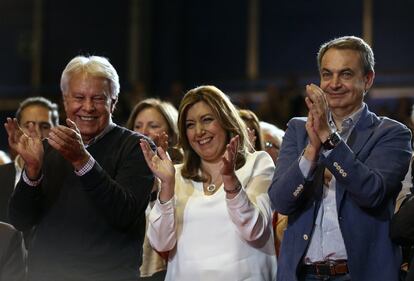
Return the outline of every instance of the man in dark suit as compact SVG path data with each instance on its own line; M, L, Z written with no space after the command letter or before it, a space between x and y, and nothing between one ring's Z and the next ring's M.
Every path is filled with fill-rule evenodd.
M24 281L26 273L26 266L25 261L26 253L22 241L22 237L21 233L8 224L0 222L0 281Z
M47 137L51 128L57 125L59 121L58 108L56 104L45 98L41 97L30 97L21 102L17 111L16 112L16 118L20 127L21 127L23 131L27 132L28 126L32 124L43 138ZM1 184L0 193L0 221L9 222L7 214L8 202L10 197L19 178L24 164L20 156L16 155L14 161L8 164L0 165L0 180Z
M278 267L278 281L311 280L342 280L385 281L398 280L401 257L399 249L389 238L389 224L394 211L394 201L401 188L401 182L408 168L411 155L411 134L406 126L385 117L379 117L369 111L364 99L366 92L371 88L374 78L374 55L368 44L361 39L353 36L347 36L332 40L322 45L318 54L318 62L320 77L320 87L313 84L306 86L307 97L305 101L309 111L307 118L293 118L289 123L282 145L273 181L269 190L269 195L277 212L288 215L288 226L284 233Z
M411 193L403 203L398 211L394 216L391 222L390 231L390 235L391 239L397 243L402 246L403 253L405 254L405 261L402 266L403 272L407 272L407 277L403 280L408 281L414 281L414 247L413 249L414 241L414 197Z

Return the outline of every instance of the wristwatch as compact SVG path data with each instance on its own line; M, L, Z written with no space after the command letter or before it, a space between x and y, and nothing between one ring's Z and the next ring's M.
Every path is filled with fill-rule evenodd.
M326 150L331 150L337 146L341 140L341 138L337 132L332 132L328 137L325 142L322 143L323 148Z

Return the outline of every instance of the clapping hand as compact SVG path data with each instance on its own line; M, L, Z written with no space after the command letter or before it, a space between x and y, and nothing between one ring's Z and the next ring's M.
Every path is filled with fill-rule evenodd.
M168 149L168 135L164 130L163 132L159 134L155 134L152 138L152 139L157 147L162 147L164 151L167 151Z
M236 162L238 149L239 145L239 137L238 135L230 139L232 140L228 143L226 147L226 151L222 159L222 163L223 163L220 173L224 176L230 176L234 175L235 171Z
M80 132L75 123L71 119L66 119L66 122L69 127L59 125L51 129L48 140L49 144L58 151L67 160L72 163L76 170L81 169L86 163L89 159L90 155L85 148L82 139Z
M328 106L323 90L314 84L311 84L306 86L307 97L305 98L305 102L308 108L308 116L306 124L306 128L309 139L309 144L305 151L304 155L307 159L311 161L315 161L318 157L322 144L326 139L330 131L328 121Z
M142 150L147 164L156 177L158 177L161 181L161 186L170 186L174 187L175 181L175 169L173 164L171 160L168 155L160 145L157 149L158 154L153 151L147 141L141 138L140 145Z
M235 172L236 168L237 154L238 153L240 137L238 135L230 139L229 143L226 147L226 151L222 159L222 167L220 171L221 175L222 175L223 183L225 190L232 190L237 188L240 184ZM233 198L236 194L227 194L227 198Z
M321 88L314 84L306 85L306 90L307 96L305 99L306 104L309 110L309 113L312 118L312 124L313 130L317 135L320 141L320 142L324 142L330 133L330 129L328 121L328 114L329 110L327 102L325 96L325 94Z
M35 125L29 122L28 132L27 134L23 132L18 123L16 118L7 118L7 121L4 125L8 135L8 142L11 148L13 149L21 156L25 163L25 168L27 175L30 179L37 179L39 176L43 161L43 156L44 152L41 137L39 132L35 130Z

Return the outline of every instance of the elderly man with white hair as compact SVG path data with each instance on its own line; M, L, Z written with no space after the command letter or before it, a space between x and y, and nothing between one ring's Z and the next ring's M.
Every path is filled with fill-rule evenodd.
M42 143L42 139L33 127L29 125L29 133L25 134L21 131L15 119L8 118L5 126L9 136L9 144L24 159L25 165L21 178L11 198L9 210L11 223L18 229L23 231L36 226L36 232L30 246L28 261L28 281L57 280L61 281L92 280L108 281L123 280L127 281L137 280L145 229L145 212L154 178L146 163L138 143L144 136L130 131L113 123L111 118L119 94L119 78L114 68L106 58L94 56L89 57L79 56L71 60L63 72L61 79L61 86L67 126L59 125L51 129L47 140Z

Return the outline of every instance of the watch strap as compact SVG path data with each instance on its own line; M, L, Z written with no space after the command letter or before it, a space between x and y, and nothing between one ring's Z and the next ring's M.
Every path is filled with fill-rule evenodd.
M336 132L332 132L328 137L325 142L322 143L323 148L326 150L330 150L336 147L341 140L341 139L338 133Z

